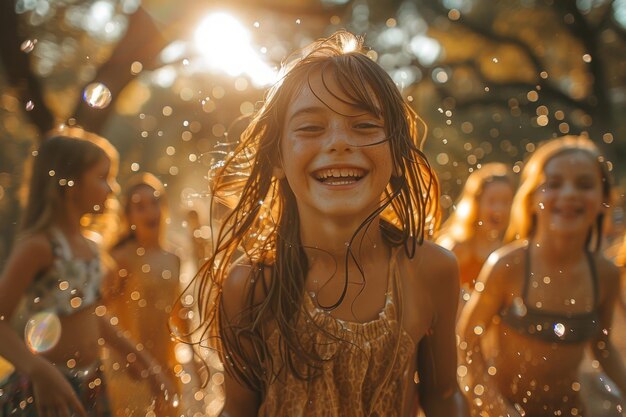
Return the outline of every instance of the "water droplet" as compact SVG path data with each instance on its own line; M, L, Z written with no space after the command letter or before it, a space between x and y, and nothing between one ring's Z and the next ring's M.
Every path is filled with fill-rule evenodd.
M25 53L30 53L34 48L37 42L37 39L33 39L33 40L28 39L28 40L23 41L20 47L21 51Z
M61 336L61 324L60 320L56 314L45 311L36 314L31 317L26 324L24 332L24 336L26 344L33 353L40 353L48 351L56 346Z
M105 108L111 103L112 99L112 95L109 89L104 84L100 83L91 83L84 89L83 96L84 101L91 107L99 109Z
M34 108L35 107L33 101L29 100L26 104L25 107L26 111L32 111Z
M545 208L543 203L539 203L539 206L542 211L544 208Z
M565 333L565 326L561 323L555 323L553 330L555 334L559 337L563 337L563 336Z

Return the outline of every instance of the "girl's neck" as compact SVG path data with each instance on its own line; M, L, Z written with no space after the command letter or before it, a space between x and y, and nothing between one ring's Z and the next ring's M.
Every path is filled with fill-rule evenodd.
M72 236L81 235L82 229L81 223L80 221L83 214L79 212L71 205L67 205L61 213L59 213L59 217L56 219L55 224L66 236Z
M146 249L161 249L159 240L158 235L148 234L142 234L136 232L134 238L135 236L135 241L138 247L142 247Z
M474 240L485 243L490 242L501 242L502 240L503 232L499 232L497 229L493 229L482 226L477 226L475 230L474 236Z
M551 259L561 262L575 261L581 259L581 257L587 249L585 242L586 238L582 236L563 235L556 233L542 233L538 231L533 238L530 239L529 244L532 245L533 250L543 253Z
M324 220L315 224L300 223L300 235L301 241L305 248L313 248L321 250L328 254L332 255L336 260L345 259L347 248L351 245L353 252L365 258L369 255L377 252L384 247L384 243L380 229L380 218L375 218L370 224L364 227L354 236L354 235L360 224L356 224L347 222L339 222L330 219ZM312 250L312 254L318 251Z

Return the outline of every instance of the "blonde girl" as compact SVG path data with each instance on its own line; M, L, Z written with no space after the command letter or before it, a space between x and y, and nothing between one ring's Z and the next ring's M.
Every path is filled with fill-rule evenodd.
M225 368L225 416L410 416L422 408L427 416L464 416L466 408L456 382L456 361L454 327L458 288L457 266L452 254L423 238L433 232L438 220L438 182L421 148L426 126L401 97L391 78L367 54L359 37L345 31L314 42L291 57L284 66L281 80L271 88L231 156L213 176L212 193L219 202L238 195L238 202L225 219L215 245L216 250L203 269L200 287L200 312L208 343L220 352Z
M465 383L476 412L485 411L492 415L529 416L586 415L580 394L581 386L577 372L586 347L590 347L599 363L621 390L626 389L626 373L622 362L610 339L612 314L619 287L618 269L598 251L602 236L603 217L609 197L610 183L606 165L592 141L585 137L567 136L549 141L535 151L525 165L519 189L514 199L510 225L507 231L508 240L517 239L492 255L481 272L472 297L462 312L459 322L459 332L469 379ZM480 337L489 329L494 330L497 341L493 357L485 357L481 350Z
M110 411L106 393L106 386L100 367L100 347L105 340L126 354L134 355L136 372L150 369L153 363L150 357L139 352L109 324L105 309L100 304L100 289L102 273L97 246L83 235L84 216L103 211L113 187L118 158L115 150L106 139L75 128L65 128L56 135L46 139L34 155L27 202L23 215L20 235L0 279L0 355L12 363L16 371L1 388L0 409L3 416L108 416ZM161 386L161 380L154 377L154 386Z
M508 225L512 201L515 190L514 181L507 166L501 163L488 163L469 175L455 209L443 225L437 237L437 243L450 250L456 255L459 263L461 288L467 292L472 290L476 279L484 263L493 251L501 247L505 231Z
M122 372L112 372L112 401L119 410L127 414L142 414L151 409L158 416L175 416L181 395L176 372L182 374L182 366L176 360L175 349L176 343L170 331L170 316L174 319L173 323L181 326L185 322L173 308L180 293L179 273L180 269L180 258L164 248L165 233L168 216L167 194L162 182L151 173L139 173L131 177L125 185L122 201L122 233L110 253L116 264L106 282L107 293L106 302L110 313L118 319L120 329L127 331L132 339L143 346L160 365L163 376L169 379L179 389L167 395L176 401L167 401L161 396L156 397L145 382L129 380ZM113 363L118 363L122 360L116 357ZM180 328L182 334L186 329Z

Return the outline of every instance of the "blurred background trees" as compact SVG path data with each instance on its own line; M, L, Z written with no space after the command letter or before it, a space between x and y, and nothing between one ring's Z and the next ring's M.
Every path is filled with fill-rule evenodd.
M604 149L618 179L624 175L626 115L626 0L233 0L229 1L115 0L6 0L0 4L0 266L7 255L19 216L18 192L25 162L35 144L58 123L77 124L108 137L122 153L120 181L136 170L152 171L167 184L173 204L172 228L183 230L186 209L205 213L208 167L218 162L241 124L236 118L250 114L288 52L342 27L364 35L376 58L391 75L403 93L429 125L426 150L442 181L442 208L450 211L467 174L489 161L504 161L519 173L526 155L541 141L554 136L586 132Z

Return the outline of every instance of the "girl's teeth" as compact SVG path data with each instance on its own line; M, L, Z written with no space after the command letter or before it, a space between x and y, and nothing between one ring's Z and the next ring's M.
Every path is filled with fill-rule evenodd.
M348 168L333 168L331 169L325 170L319 173L318 176L319 179L336 178L355 178L359 177L364 174L359 170Z

